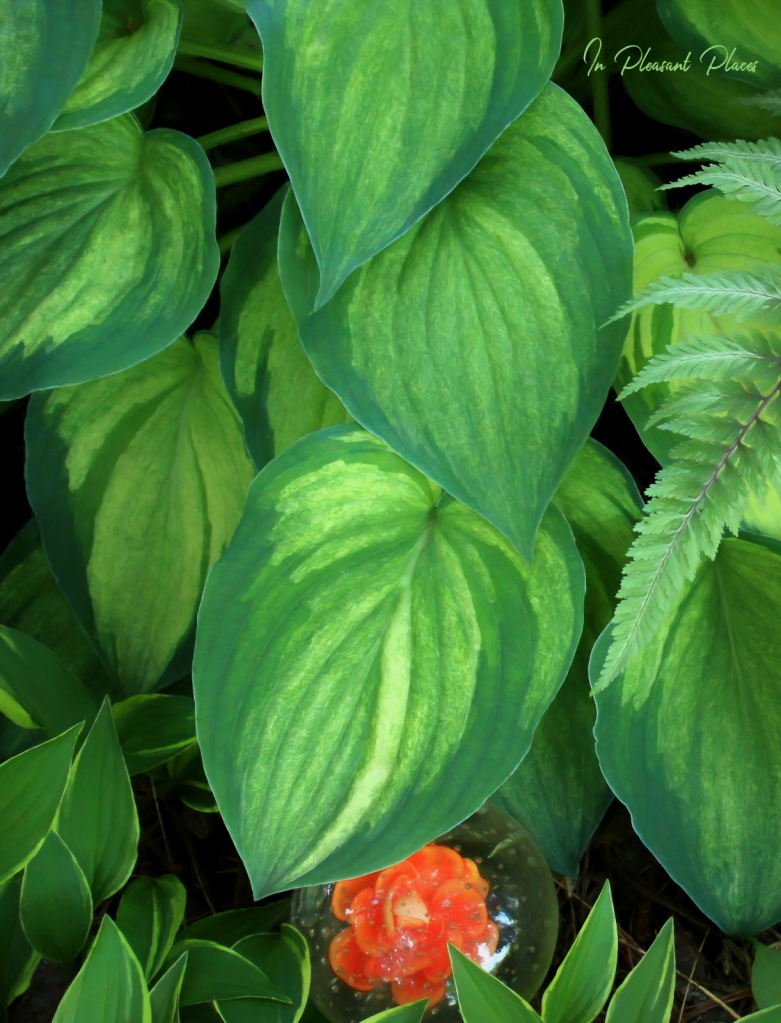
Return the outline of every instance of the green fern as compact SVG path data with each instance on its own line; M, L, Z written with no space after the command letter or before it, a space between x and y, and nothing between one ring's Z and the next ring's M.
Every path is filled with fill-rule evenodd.
M603 689L654 636L669 609L694 576L705 557L714 558L726 529L737 535L746 500L769 479L781 479L781 439L775 419L781 410L781 339L754 332L732 339L702 335L689 336L651 360L618 397L622 398L652 383L675 381L682 385L653 417L660 426L685 438L674 448L672 464L662 470L648 492L651 497L633 543L619 594L610 649L595 691Z
M767 111L776 116L781 116L781 89L763 91L756 96L752 96L735 101L741 105L748 106L758 107Z
M752 212L762 215L774 225L781 225L781 142L774 138L757 142L737 141L733 143L705 143L684 151L674 152L674 156L689 160L696 159L715 161L700 170L660 187L666 189L695 184L711 185L735 199L753 204Z

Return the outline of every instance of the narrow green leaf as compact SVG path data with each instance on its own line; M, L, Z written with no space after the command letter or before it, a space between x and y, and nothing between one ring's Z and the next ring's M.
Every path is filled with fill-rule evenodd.
M182 21L181 0L103 0L103 12L97 40L86 70L65 104L53 127L54 132L82 127L106 120L138 107L156 93L167 76L173 62Z
M301 440L263 469L250 489L241 522L225 555L210 573L199 615L194 677L199 739L209 781L251 878L256 895L358 875L403 858L474 812L523 759L538 721L566 675L582 625L583 571L570 531L559 512L550 509L538 536L533 570L526 566L510 543L486 521L453 500L371 435L353 424L325 429Z
M21 894L20 912L25 933L32 946L45 958L61 962L68 962L76 956L86 942L92 920L93 906L88 883L75 858L56 831L50 831L40 850L26 867Z
M177 944L179 954L187 952L188 960L180 995L180 1006L186 1006L199 1003L248 997L263 998L289 1004L292 1000L248 959L232 949L205 940L188 940Z
M133 792L114 726L109 703L105 701L74 763L59 813L57 831L75 856L89 884L95 907L126 883L136 861L139 827Z
M619 460L591 438L574 461L553 500L570 524L587 575L583 633L568 676L535 732L531 749L516 771L490 798L528 829L540 847L550 867L575 879L578 875L578 865L588 843L613 796L602 775L596 755L593 734L596 711L588 686L588 662L593 644L612 617L626 553L634 537L633 527L643 505L634 481Z
M112 711L119 740L130 775L146 772L170 760L195 740L195 710L193 700L188 697L159 694L147 694L131 697L114 705Z
M499 135L534 100L550 76L560 48L563 12L559 0L471 0L452 6L428 2L350 0L335 7L327 5L313 9L294 0L249 0L247 8L261 35L264 53L263 102L271 131L297 194L321 273L316 305L323 306L350 272L398 238L441 201L474 166Z
M81 969L63 997L54 1016L53 1023L84 1023L88 1020L103 1023L152 1023L149 997L140 967L128 944L111 918L105 914L99 932Z
M629 807L637 833L674 879L712 920L728 934L757 934L781 918L781 866L774 850L781 844L781 787L781 708L774 696L781 682L781 638L775 624L781 612L781 556L768 546L730 538L723 540L714 562L706 561L667 612L651 642L608 688L597 694L597 751L604 775L617 796ZM589 673L594 684L610 642L610 626L594 649Z
M448 948L453 969L453 977L456 987L460 1011L465 1023L540 1023L540 1016L522 997L460 952L456 947L450 944Z
M781 1005L777 1005L742 1018L748 1021L755 1021L755 1023L781 1023Z
M131 367L171 344L193 320L207 298L218 271L219 255L215 237L215 196L213 174L203 151L190 137L165 128L145 134L131 113L100 124L45 136L27 150L0 181L0 273L5 281L0 302L0 398L19 397L33 390L83 382Z
M423 1000L416 1002L397 1006L370 1017L368 1023L420 1023L427 1008L427 1001Z
M246 445L255 465L259 469L299 438L315 430L348 421L350 417L339 399L318 378L299 341L298 330L282 290L277 261L277 245L281 207L288 188L287 184L274 197L242 230L232 249L230 260L220 283L220 365L227 389L243 421Z
M147 980L151 980L162 966L172 946L184 916L186 899L186 889L174 875L164 875L159 878L138 878L130 884L123 895L117 914L117 923L137 958Z
M673 920L666 922L646 954L628 975L613 996L607 1011L606 1023L669 1023L675 989L676 980Z
M193 345L184 337L148 362L89 384L39 393L31 400L26 429L28 452L27 477L30 500L36 509L49 559L74 611L127 695L145 691L186 674L190 666L196 614L206 574L231 537L254 471L243 445L241 425L220 378L216 341L211 335L198 334Z
M550 84L521 118L511 124L466 180L400 239L353 274L328 305L313 314L318 269L293 192L288 193L282 213L279 254L281 279L306 351L322 381L336 392L354 418L453 496L498 527L530 562L537 528L548 503L601 411L617 363L624 327L618 324L599 329L631 290L631 244L625 197L617 173L592 122L564 92Z
M152 1018L151 1023L179 1023L179 1000L184 976L188 959L187 953L183 953L161 977L150 991L151 1014Z
M99 701L112 690L112 683L62 593L49 567L41 545L39 526L33 518L19 532L0 557L0 623L31 636L54 652L65 667L73 673Z
M764 1009L781 1004L781 951L755 942L755 956L752 968L751 979L752 992L758 1007Z
M281 899L264 905L235 910L231 910L205 917L184 929L179 936L179 942L194 939L206 940L229 947L251 935L269 932L287 912L290 906L290 899Z
M0 709L18 724L28 727L40 727L57 736L75 724L84 722L89 728L100 705L74 675L64 667L57 655L33 638L13 629L0 625ZM27 724L15 717L11 708L6 708L8 698L23 711L31 723Z
M81 726L75 726L68 731L46 742L40 744L0 764L0 886L24 867L40 848L51 828L66 787L73 751Z
M618 939L609 881L606 882L586 921L542 998L542 1016L544 1023L591 1023L605 1005L613 985L617 963Z
M40 960L40 955L31 946L22 927L19 908L22 877L21 873L4 884L0 885L0 1012L14 998L23 993L29 983L32 973Z
M298 1023L304 1010L309 991L311 976L309 949L305 937L293 927L283 923L281 934L257 934L243 939L235 946L235 950L245 957L268 976L273 978L274 982L291 1000L291 1005L255 999L237 999L221 1002L218 1007L225 1023Z
M100 26L101 0L62 0L56 4L45 0L29 0L29 2L4 5L2 31L0 35L0 176L26 148L47 132L85 69Z

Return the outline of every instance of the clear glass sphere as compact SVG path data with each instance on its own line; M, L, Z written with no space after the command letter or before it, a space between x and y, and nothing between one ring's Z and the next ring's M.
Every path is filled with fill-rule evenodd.
M449 941L528 1000L537 991L551 963L557 935L558 907L552 876L536 843L519 823L488 802L469 819L402 863L367 877L297 890L292 903L291 922L305 934L310 946L312 965L311 998L330 1023L358 1023L399 1003L430 997L425 1023L457 1023L461 1020L447 950Z

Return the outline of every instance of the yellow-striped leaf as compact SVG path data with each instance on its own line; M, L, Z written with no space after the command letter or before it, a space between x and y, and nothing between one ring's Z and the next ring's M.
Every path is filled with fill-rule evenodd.
M101 0L28 0L23 2L4 3L0 19L0 176L25 148L48 131L86 67L100 26Z
M580 107L560 89L550 86L503 134L475 169L450 195L399 240L356 271L327 306L312 314L319 274L292 190L283 207L279 250L281 278L305 348L321 380L337 393L355 419L451 494L498 527L530 561L537 527L549 502L601 410L618 361L624 326L601 327L630 292L631 242L626 201L618 175L597 132Z
M84 73L53 126L54 132L81 127L109 119L138 107L156 93L167 76L173 62L182 21L181 0L103 0L102 18L96 44Z
M207 298L216 277L219 255L214 234L215 196L213 175L203 150L188 136L164 128L144 134L134 114L126 114L103 123L66 132L50 133L29 148L0 181L0 274L4 283L0 299L0 398L18 397L33 390L83 382L133 366L171 344L193 320Z
M473 167L500 134L540 92L551 73L560 48L563 16L561 0L463 0L459 3L356 0L314 6L301 0L249 0L247 7L261 34L264 52L263 100L271 131L295 189L320 270L316 303L325 304L349 273L401 235L444 198Z
M209 783L250 875L256 895L363 874L399 860L469 816L501 784L527 752L535 727L566 675L582 626L583 569L568 526L556 508L547 512L537 540L533 568L527 566L504 536L355 424L322 430L297 442L262 470L250 489L241 521L226 553L210 574L199 616L194 675L198 733Z
M39 521L50 563L78 618L126 695L143 692L188 673L196 612L206 574L225 547L238 520L246 490L254 474L242 440L241 423L225 391L219 371L216 338L201 333L192 344L184 337L154 358L127 371L83 385L36 394L31 401L27 424L29 494Z
M299 438L317 429L346 422L351 418L339 399L318 378L299 341L297 328L281 287L277 259L277 245L281 208L288 186L284 186L241 232L232 249L230 260L220 284L220 364L227 389L243 420L246 444L255 466L259 469Z

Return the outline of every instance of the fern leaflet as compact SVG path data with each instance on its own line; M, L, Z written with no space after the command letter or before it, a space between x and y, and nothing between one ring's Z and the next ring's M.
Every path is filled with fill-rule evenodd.
M781 116L781 89L768 90L757 95L745 98L735 101L741 105L758 107L768 111L774 115Z

